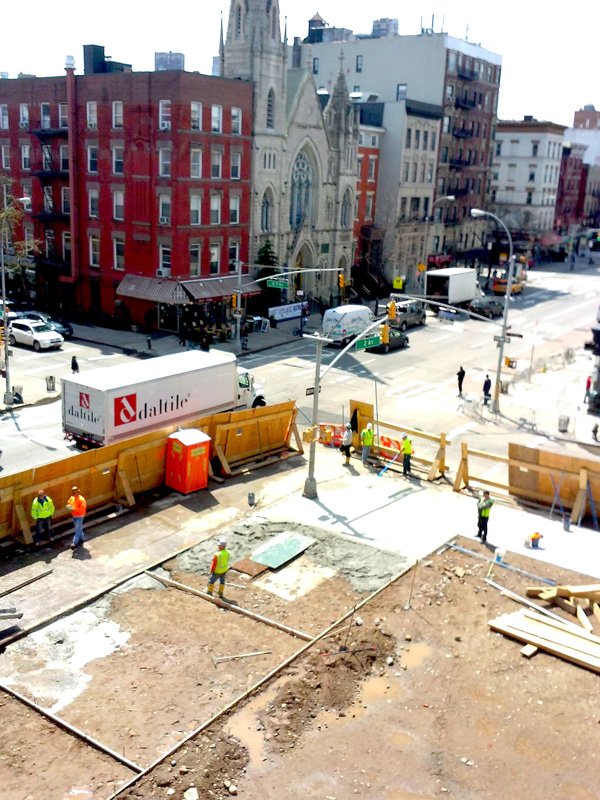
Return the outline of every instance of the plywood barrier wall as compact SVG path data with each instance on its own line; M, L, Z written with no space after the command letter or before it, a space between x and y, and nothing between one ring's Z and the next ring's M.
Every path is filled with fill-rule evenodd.
M222 450L230 464L249 460L258 455L267 456L290 448L290 440L297 413L294 401L281 404L199 418L151 432L108 446L73 455L61 460L0 478L0 539L22 533L26 543L31 541L29 530L31 504L39 489L45 489L57 508L53 520L58 521L71 515L65 507L73 486L77 485L87 501L90 510L110 502L131 503L132 495L158 487L164 483L167 437L181 427L199 429L211 437L211 459L213 458L215 441L220 440Z
M586 471L597 513L600 517L600 466L599 462L531 448L509 442L508 454L509 458L509 494L534 500L549 505L553 502L555 496L552 479L558 490L560 484L560 500L565 509L572 509L575 505L581 490L582 470Z

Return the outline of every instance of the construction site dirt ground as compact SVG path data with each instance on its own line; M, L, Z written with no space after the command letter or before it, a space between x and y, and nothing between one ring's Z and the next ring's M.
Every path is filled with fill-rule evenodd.
M448 549L417 566L411 609L405 611L414 571L410 571L363 606L349 628L312 646L258 691L207 728L122 793L122 798L184 798L197 797L292 798L415 800L449 794L466 799L526 797L536 800L593 800L600 796L600 716L597 703L598 675L541 652L529 661L519 654L521 645L489 630L488 620L519 607L484 582L489 563ZM142 576L77 612L9 646L0 658L0 680L145 768L307 643L303 640ZM401 557L320 529L255 518L230 528L228 540L240 555L285 529L299 531L317 539L307 552L280 570L252 581L231 571L229 597L243 607L314 636L407 566ZM103 800L134 775L127 768L78 740L7 695L0 695L0 783L2 800ZM205 567L215 542L207 541L163 564L157 573L201 590L206 584ZM590 583L587 577L511 554L510 564L563 583ZM536 581L495 566L494 579L520 594ZM214 664L212 657L269 649L271 654ZM458 542L489 556L485 545ZM355 654L338 653L345 646Z

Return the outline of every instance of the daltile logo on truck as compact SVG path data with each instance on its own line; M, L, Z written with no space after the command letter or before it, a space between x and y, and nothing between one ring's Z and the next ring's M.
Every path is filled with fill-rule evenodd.
M71 419L76 419L90 423L97 423L100 421L100 417L91 410L91 403L89 393L79 392L79 407L75 407L73 403L66 410L67 417Z
M114 403L114 412L115 426L123 425L133 422L137 419L142 420L150 418L157 417L180 410L188 404L190 396L182 397L178 394L169 396L168 398L161 398L156 402L152 404L147 402L140 406L139 411L137 405L137 394L130 394L125 396L115 398Z

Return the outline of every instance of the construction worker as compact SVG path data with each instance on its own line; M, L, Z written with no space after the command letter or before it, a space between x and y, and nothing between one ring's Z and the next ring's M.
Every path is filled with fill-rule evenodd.
M352 442L352 436L351 423L347 422L345 427L342 438L342 443L340 448L341 452L345 455L345 464L348 465L350 464L350 449Z
M37 544L44 539L50 540L51 536L51 522L55 509L52 499L46 495L45 490L41 489L33 500L31 510L31 515L36 524L34 536L34 541Z
M74 527L74 536L70 547L73 551L84 541L83 526L83 521L86 513L87 505L85 498L81 494L77 486L72 487L72 496L68 499L67 508L71 511Z
M212 561L210 578L207 591L209 595L212 595L215 582L219 579L219 597L223 599L224 593L225 577L228 570L228 565L230 557L230 553L226 548L226 540L222 538L218 540L218 550L215 554Z
M487 532L490 510L495 501L491 500L489 491L483 491L483 496L479 501L477 505L478 513L478 530L477 537L481 538L483 542L487 542Z
M366 428L361 432L362 450L362 461L363 465L366 465L367 461L373 441L374 436L373 431L373 427L372 423L368 423Z
M405 432L402 436L403 469L403 476L409 476L411 472L412 442Z

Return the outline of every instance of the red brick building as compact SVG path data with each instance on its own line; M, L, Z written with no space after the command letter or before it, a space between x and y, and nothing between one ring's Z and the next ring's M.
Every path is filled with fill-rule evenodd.
M43 243L36 267L39 305L66 314L88 310L100 318L120 316L167 330L177 330L183 305L200 304L207 315L220 320L238 284L237 271L248 259L252 109L252 87L250 83L179 71L135 73L127 65L106 61L101 47L85 46L85 75L76 75L68 64L65 77L0 80L0 172L14 181L13 196L23 193L32 197L31 216L18 236L34 236ZM244 295L259 290L246 274L241 280Z
M574 234L584 221L584 207L587 171L583 161L583 156L587 146L573 143L563 145L554 221L554 231L563 235Z
M595 109L594 105L588 104L581 109L574 112L574 121L573 128L596 129L600 128L600 112Z

